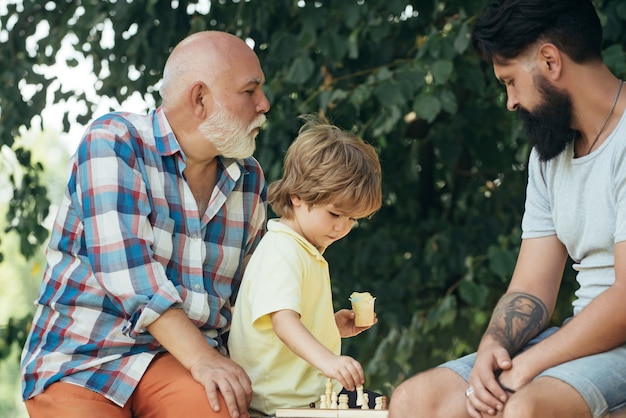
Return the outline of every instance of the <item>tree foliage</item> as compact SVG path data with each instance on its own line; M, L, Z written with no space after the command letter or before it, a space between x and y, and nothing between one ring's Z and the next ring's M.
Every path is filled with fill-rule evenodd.
M49 95L57 102L75 98L86 103L88 111L76 120L83 124L93 117L93 106L84 94L61 90L55 80L46 78L39 69L54 64L64 39L71 39L75 50L91 62L98 77L96 93L123 101L136 91L159 100L157 88L165 58L173 45L190 33L210 29L223 30L252 41L268 80L264 89L272 105L266 127L257 140L257 155L270 181L280 176L284 153L299 129L298 114L321 111L336 124L357 133L377 148L383 168L384 205L378 213L327 250L337 308L347 306L347 296L354 290L368 290L378 297L376 304L380 322L368 332L345 342L345 350L365 364L369 387L386 392L410 374L474 349L495 303L510 280L520 242L520 223L525 192L528 149L514 116L505 110L505 92L496 82L489 68L479 63L468 40L474 15L486 5L486 0L415 1L401 0L212 0L209 8L187 0L95 0L53 1L23 0L23 4L9 4L0 15L0 144L11 147L20 127L36 123ZM27 150L16 149L27 176L15 184L10 227L23 236L22 251L28 255L46 236L39 227L50 203L36 181L42 169L30 161ZM605 60L618 76L626 76L625 41L626 4L619 0L596 1L605 29ZM574 277L568 272L556 317L566 316ZM36 88L28 98L20 92L26 83ZM37 28L49 29L45 36L36 37ZM75 122L66 114L65 127Z

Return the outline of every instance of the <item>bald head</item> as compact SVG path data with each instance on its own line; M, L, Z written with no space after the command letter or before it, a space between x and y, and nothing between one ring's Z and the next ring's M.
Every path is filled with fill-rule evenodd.
M229 33L217 31L205 31L192 34L184 39L174 48L165 65L161 90L161 94L164 105L175 102L184 95L188 87L195 82L202 81L208 86L220 84L223 78L229 75L233 67L251 59L258 60L253 50L241 39Z

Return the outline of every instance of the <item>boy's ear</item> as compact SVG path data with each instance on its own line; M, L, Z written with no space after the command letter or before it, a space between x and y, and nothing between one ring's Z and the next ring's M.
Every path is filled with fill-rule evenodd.
M305 203L303 201L298 195L293 194L289 196L293 207L298 207Z

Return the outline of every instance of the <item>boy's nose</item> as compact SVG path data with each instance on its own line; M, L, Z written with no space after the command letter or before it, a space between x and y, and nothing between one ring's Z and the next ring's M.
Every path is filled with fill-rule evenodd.
M347 220L342 220L336 223L335 226L335 230L343 233L344 232L351 229L351 223L352 223L350 219L345 219Z

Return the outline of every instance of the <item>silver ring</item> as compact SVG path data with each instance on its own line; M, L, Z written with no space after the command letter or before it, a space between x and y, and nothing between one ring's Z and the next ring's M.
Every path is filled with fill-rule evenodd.
M470 386L466 389L465 394L466 398L467 398L472 394L474 393L474 388Z

